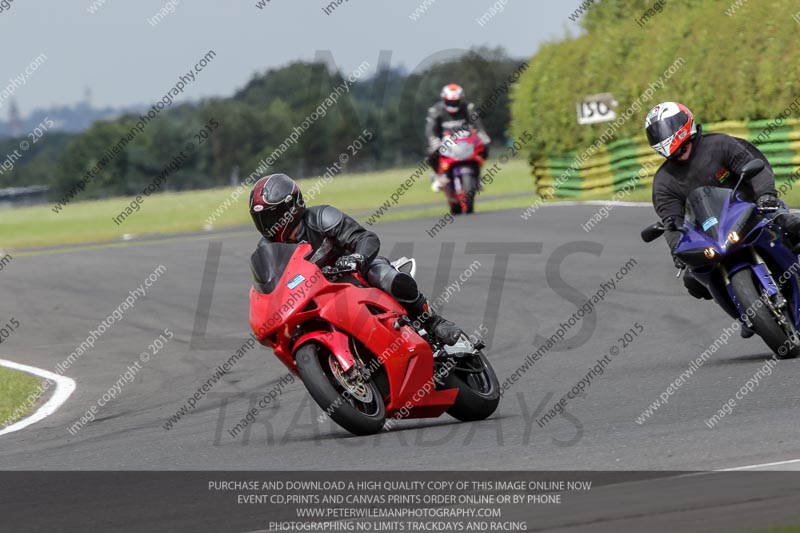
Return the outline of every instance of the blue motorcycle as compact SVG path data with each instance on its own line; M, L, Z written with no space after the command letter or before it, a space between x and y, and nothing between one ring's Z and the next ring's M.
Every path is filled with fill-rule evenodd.
M796 358L800 354L800 341L797 330L800 325L800 283L796 272L800 269L798 256L784 239L783 232L768 215L759 211L754 204L744 201L735 193L742 182L758 174L764 167L764 161L754 159L745 165L734 189L703 187L694 190L687 198L685 224L677 230L683 233L674 254L686 264L693 276L706 287L713 298L730 316L738 318L760 336L780 359ZM640 233L644 242L652 242L665 232L664 225L660 222L647 227Z

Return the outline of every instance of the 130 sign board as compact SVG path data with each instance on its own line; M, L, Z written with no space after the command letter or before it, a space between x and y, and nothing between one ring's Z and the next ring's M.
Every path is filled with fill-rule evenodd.
M610 93L605 93L601 94L589 96L577 104L577 114L578 124L592 124L607 121L611 121L616 119L616 114L614 110L617 104L613 97Z

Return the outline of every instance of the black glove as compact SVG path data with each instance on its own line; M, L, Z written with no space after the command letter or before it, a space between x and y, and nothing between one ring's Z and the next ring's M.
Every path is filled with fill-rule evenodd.
M777 196L771 193L767 193L760 195L756 202L759 211L764 212L773 212L781 208L782 206Z
M355 270L361 272L365 264L365 258L362 254L354 253L348 255L342 256L337 259L335 265L339 270Z
M672 255L673 263L676 268L680 270L681 269L685 269L687 264L675 255Z

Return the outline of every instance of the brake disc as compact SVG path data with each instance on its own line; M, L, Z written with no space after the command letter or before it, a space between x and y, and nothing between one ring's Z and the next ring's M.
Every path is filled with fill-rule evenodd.
M372 388L366 384L354 366L350 375L342 371L341 367L337 359L333 355L329 355L329 365L336 379L348 392L352 397L364 403L371 403L373 399L373 395Z

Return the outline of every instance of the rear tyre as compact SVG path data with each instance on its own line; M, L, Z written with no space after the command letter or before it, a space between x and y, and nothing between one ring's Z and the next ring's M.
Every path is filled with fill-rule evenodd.
M381 394L372 380L344 383L339 365L328 349L314 342L310 342L300 347L295 353L295 362L302 380L312 397L325 413L340 426L351 433L361 436L379 433L383 428L386 415L385 405Z
M477 179L475 175L467 173L462 174L462 182L465 193L465 211L468 215L474 212L475 197L478 192Z
M742 306L747 310L753 309L753 315L751 319L755 331L778 357L780 359L789 359L798 357L800 353L800 346L790 340L790 336L778 322L769 305L763 301L759 302L762 297L761 285L754 281L752 272L748 267L738 271L731 276L731 283L735 293L739 299Z
M447 410L448 414L461 421L473 421L484 420L494 413L500 401L500 385L493 368L483 353L479 352L476 356L459 360L457 366L444 378L443 383L446 388L455 388L459 391L455 403Z

